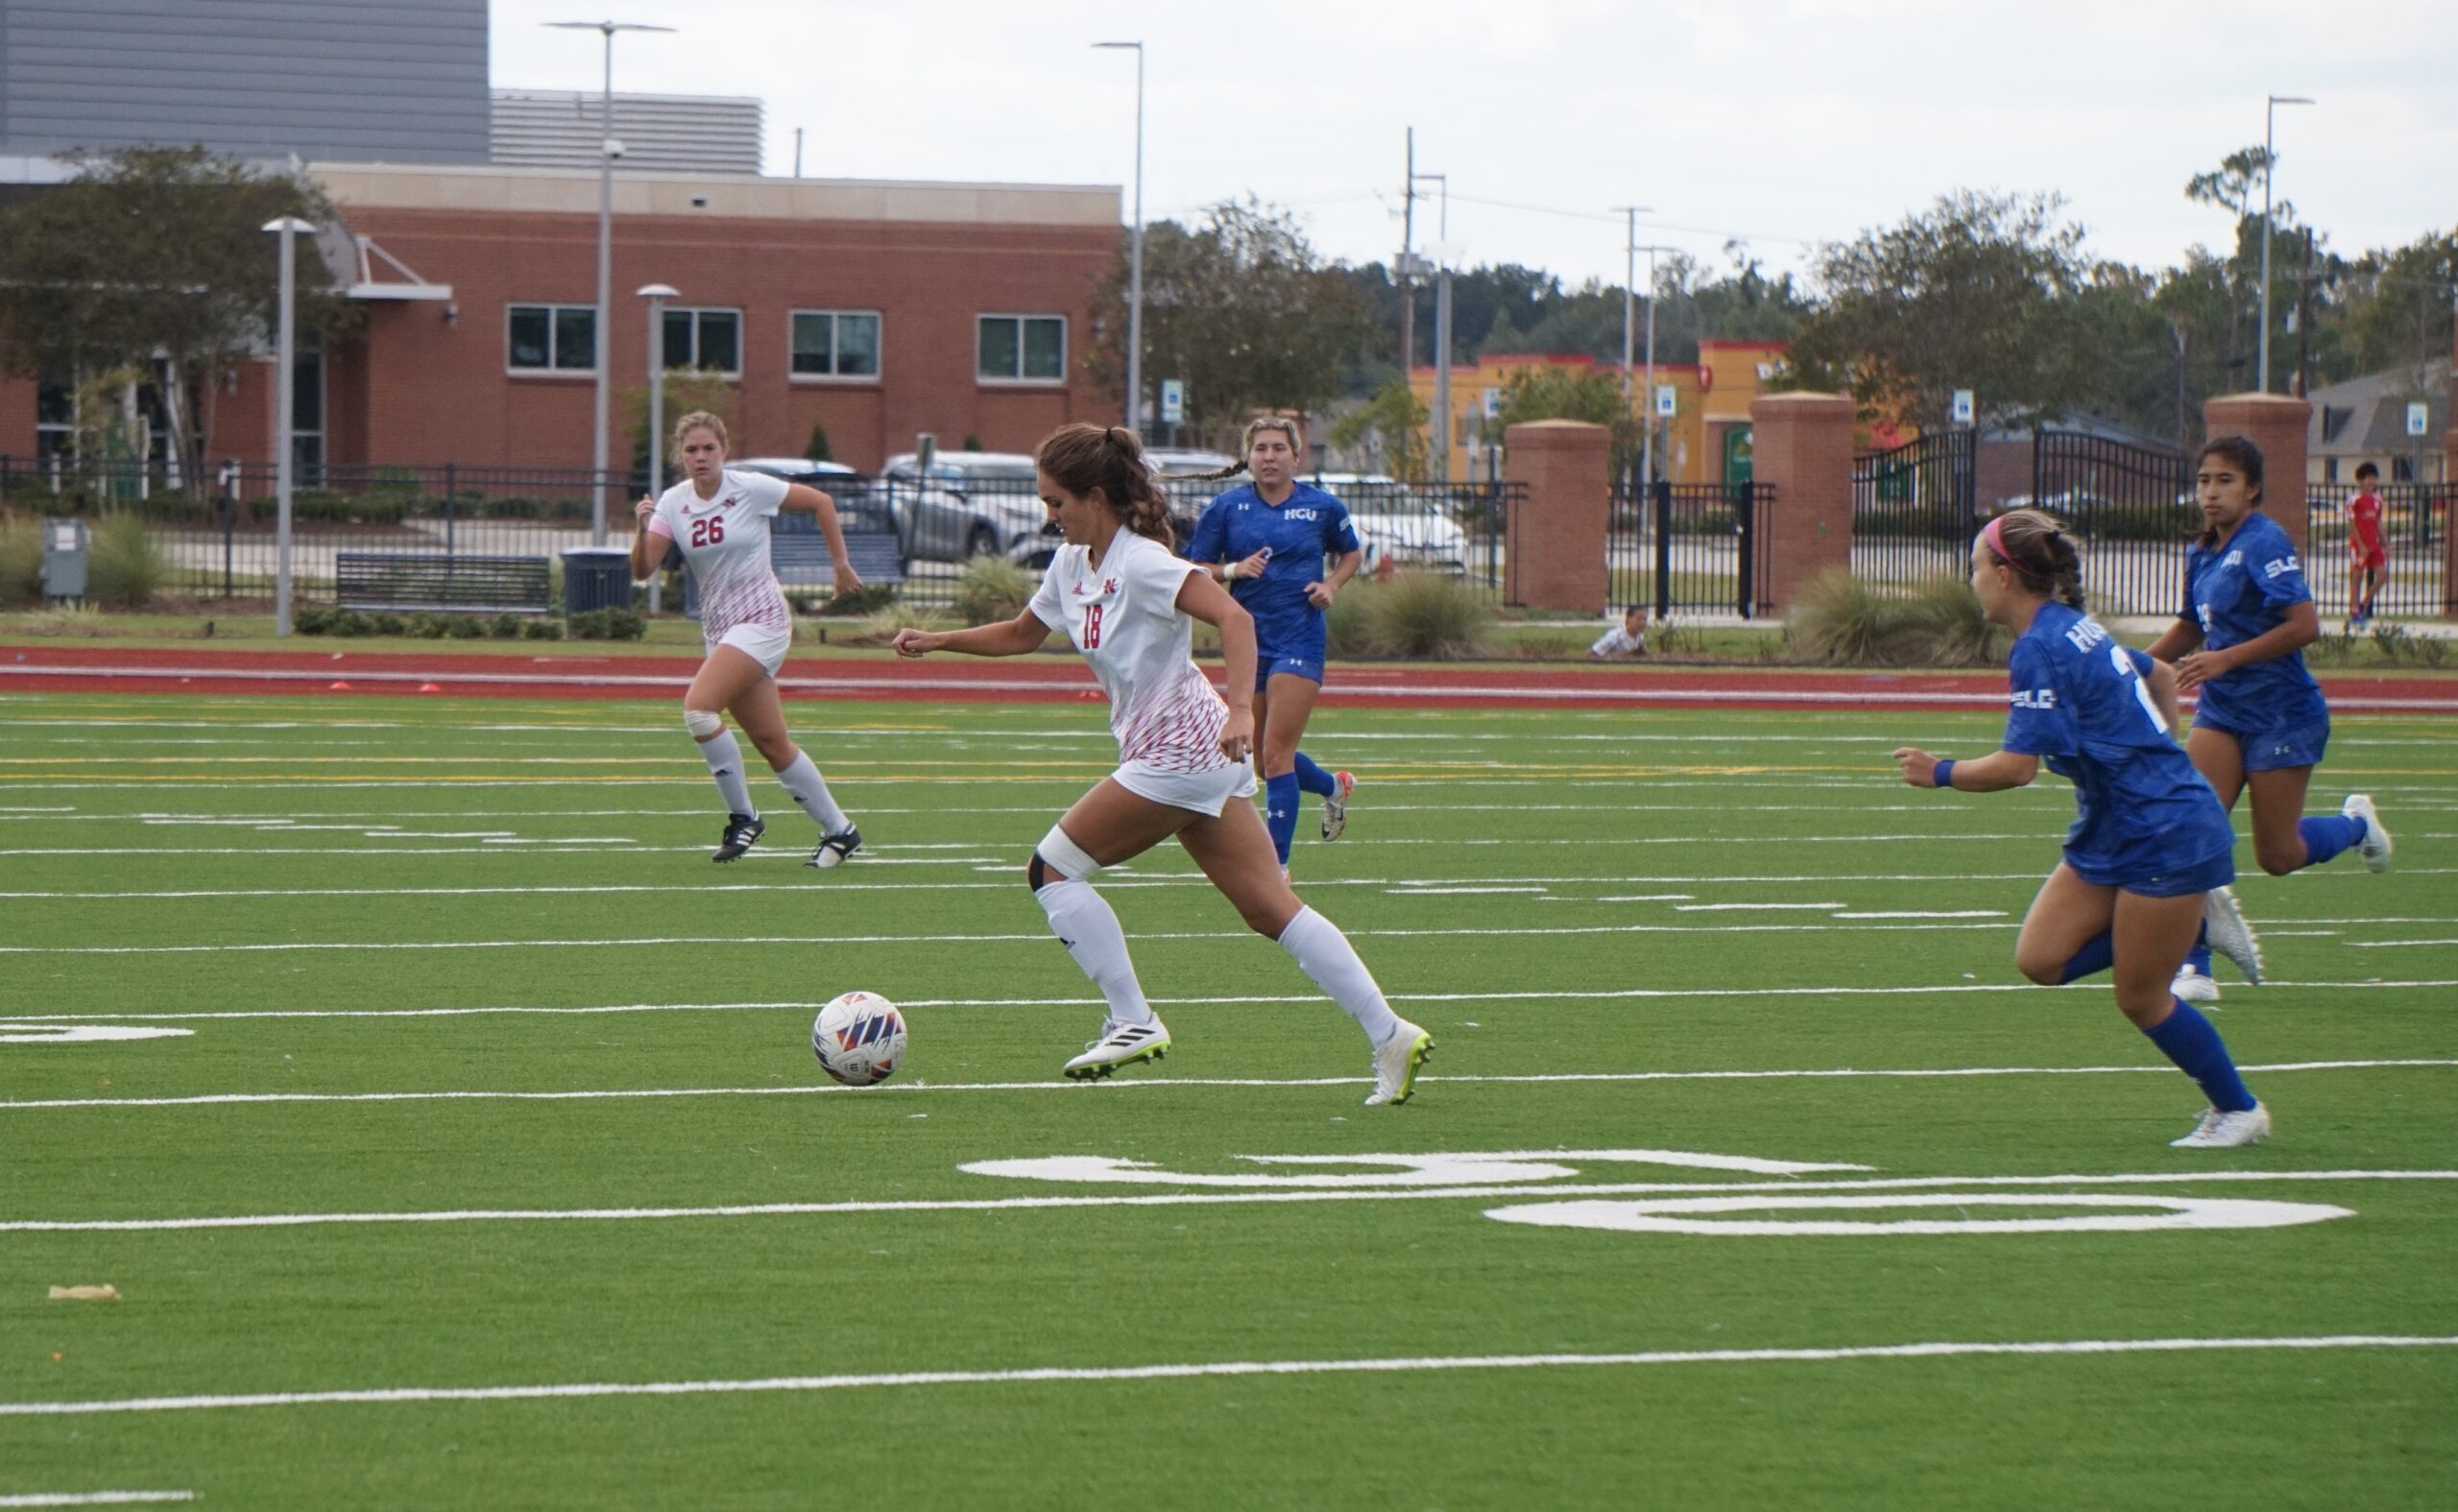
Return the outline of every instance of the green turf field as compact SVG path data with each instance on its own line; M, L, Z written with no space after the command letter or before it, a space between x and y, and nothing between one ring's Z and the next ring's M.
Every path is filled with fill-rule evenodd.
M1098 707L791 706L791 715L870 842L845 870L804 871L808 825L769 784L770 840L741 865L711 867L714 796L669 704L6 696L0 708L0 1497L151 1490L229 1507L1029 1507L2447 1506L2458 1467L2458 720L2343 718L2314 800L2371 790L2398 839L2398 868L2241 879L2276 980L2228 991L2215 1020L2278 1120L2270 1144L2228 1153L2172 1151L2202 1101L2114 1010L2105 985L2039 990L2012 972L2012 932L2071 811L2061 781L1994 798L1910 791L1892 780L1892 745L1979 755L1998 729L1985 714L1322 712L1308 748L1362 779L1347 839L1299 838L1296 878L1440 1046L1412 1104L1368 1110L1362 1038L1169 851L1105 878L1176 1051L1100 1087L1057 1078L1100 1014L1022 883L1024 858L1112 753ZM828 1086L807 1046L816 1004L859 986L906 1006L911 1060L882 1090ZM48 1286L108 1284L118 1302L47 1301Z

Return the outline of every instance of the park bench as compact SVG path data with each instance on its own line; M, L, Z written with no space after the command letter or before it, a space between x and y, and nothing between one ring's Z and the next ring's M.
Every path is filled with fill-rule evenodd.
M502 556L432 553L408 554L343 551L336 554L337 602L343 609L544 614L554 607L550 559L542 556Z
M833 592L834 564L824 537L817 531L816 520L808 516L780 516L771 527L771 565L779 583L791 595L797 588ZM857 528L854 518L848 518L844 532L849 563L867 587L893 587L905 582L903 550L899 538L893 530ZM687 573L686 615L698 617L698 587L696 577ZM786 521L797 520L800 528Z

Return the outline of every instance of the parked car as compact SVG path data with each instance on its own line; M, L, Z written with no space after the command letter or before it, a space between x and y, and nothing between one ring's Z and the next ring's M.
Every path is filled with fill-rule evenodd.
M959 563L979 555L1000 555L1032 566L1048 565L1058 540L1044 530L1048 516L1038 495L1034 460L1026 454L940 451L926 473L914 452L890 457L876 486L905 536L907 555L918 560Z
M726 467L736 470L762 473L791 483L806 484L829 494L836 505L844 530L894 533L899 529L891 515L875 498L868 481L853 468L833 462L819 462L799 458L727 459Z
M1434 496L1384 474L1316 473L1304 480L1338 497L1348 510L1363 549L1360 571L1370 574L1380 571L1386 562L1396 566L1416 566L1463 575L1470 569L1467 535Z

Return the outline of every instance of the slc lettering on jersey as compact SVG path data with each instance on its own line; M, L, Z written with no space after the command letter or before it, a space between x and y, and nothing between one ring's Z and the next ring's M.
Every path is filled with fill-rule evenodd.
M2019 690L2012 693L2010 700L2012 707L2030 710L2048 710L2056 708L2056 693L2052 687L2033 690Z
M2285 558L2273 561L2265 564L2264 571L2267 578L2276 579L2289 572L2301 570L2301 561L2297 555L2291 554Z

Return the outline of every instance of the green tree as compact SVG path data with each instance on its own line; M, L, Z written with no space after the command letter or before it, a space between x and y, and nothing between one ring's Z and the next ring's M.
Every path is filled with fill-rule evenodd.
M662 456L670 475L679 462L672 444L671 429L683 416L696 412L712 413L731 426L736 395L735 385L708 370L668 369L663 376L663 420L669 432ZM621 389L614 397L622 416L621 421L632 442L630 468L636 476L645 479L650 456L648 387L644 384ZM742 437L735 436L733 450L746 455L751 453ZM650 492L661 491L666 484L663 479L647 482Z
M1505 383L1500 422L1504 426L1543 420L1575 420L1606 426L1611 434L1611 466L1616 476L1627 474L1640 456L1643 428L1623 393L1618 372L1553 367L1521 369Z
M0 359L18 375L84 377L113 369L138 369L155 384L184 478L202 478L223 371L261 350L276 326L277 244L259 228L278 216L294 216L329 228L336 214L321 189L300 176L271 174L199 148L137 147L103 154L71 154L72 178L0 209ZM299 327L302 341L331 345L353 329L354 312L335 291L333 275L312 241L298 249Z
M1813 263L1828 302L1801 322L1790 354L1795 382L1803 387L1831 387L1853 393L1867 414L1888 415L1933 427L1947 422L1953 390L1973 389L1987 420L2024 422L2063 413L2081 398L2091 355L2076 338L2069 305L2085 278L2081 228L2063 220L2061 200L2049 195L1997 195L1959 189L1895 226L1820 248Z
M1143 373L1148 389L1167 377L1185 382L1187 426L1209 444L1233 448L1243 422L1260 410L1312 414L1340 396L1348 358L1361 345L1365 329L1364 305L1343 272L1326 264L1288 212L1252 199L1212 206L1204 223L1190 228L1166 221L1145 228ZM1118 265L1096 283L1095 344L1086 367L1093 377L1116 393L1122 389L1126 269L1123 248Z
M1369 444L1377 458L1376 468L1411 482L1425 478L1430 471L1431 446L1428 430L1431 409L1417 397L1405 379L1394 378L1376 393L1369 401L1347 412L1330 426L1327 437L1333 445L1345 449Z
M831 462L834 460L829 438L823 423L814 421L803 454L806 460L816 462Z

